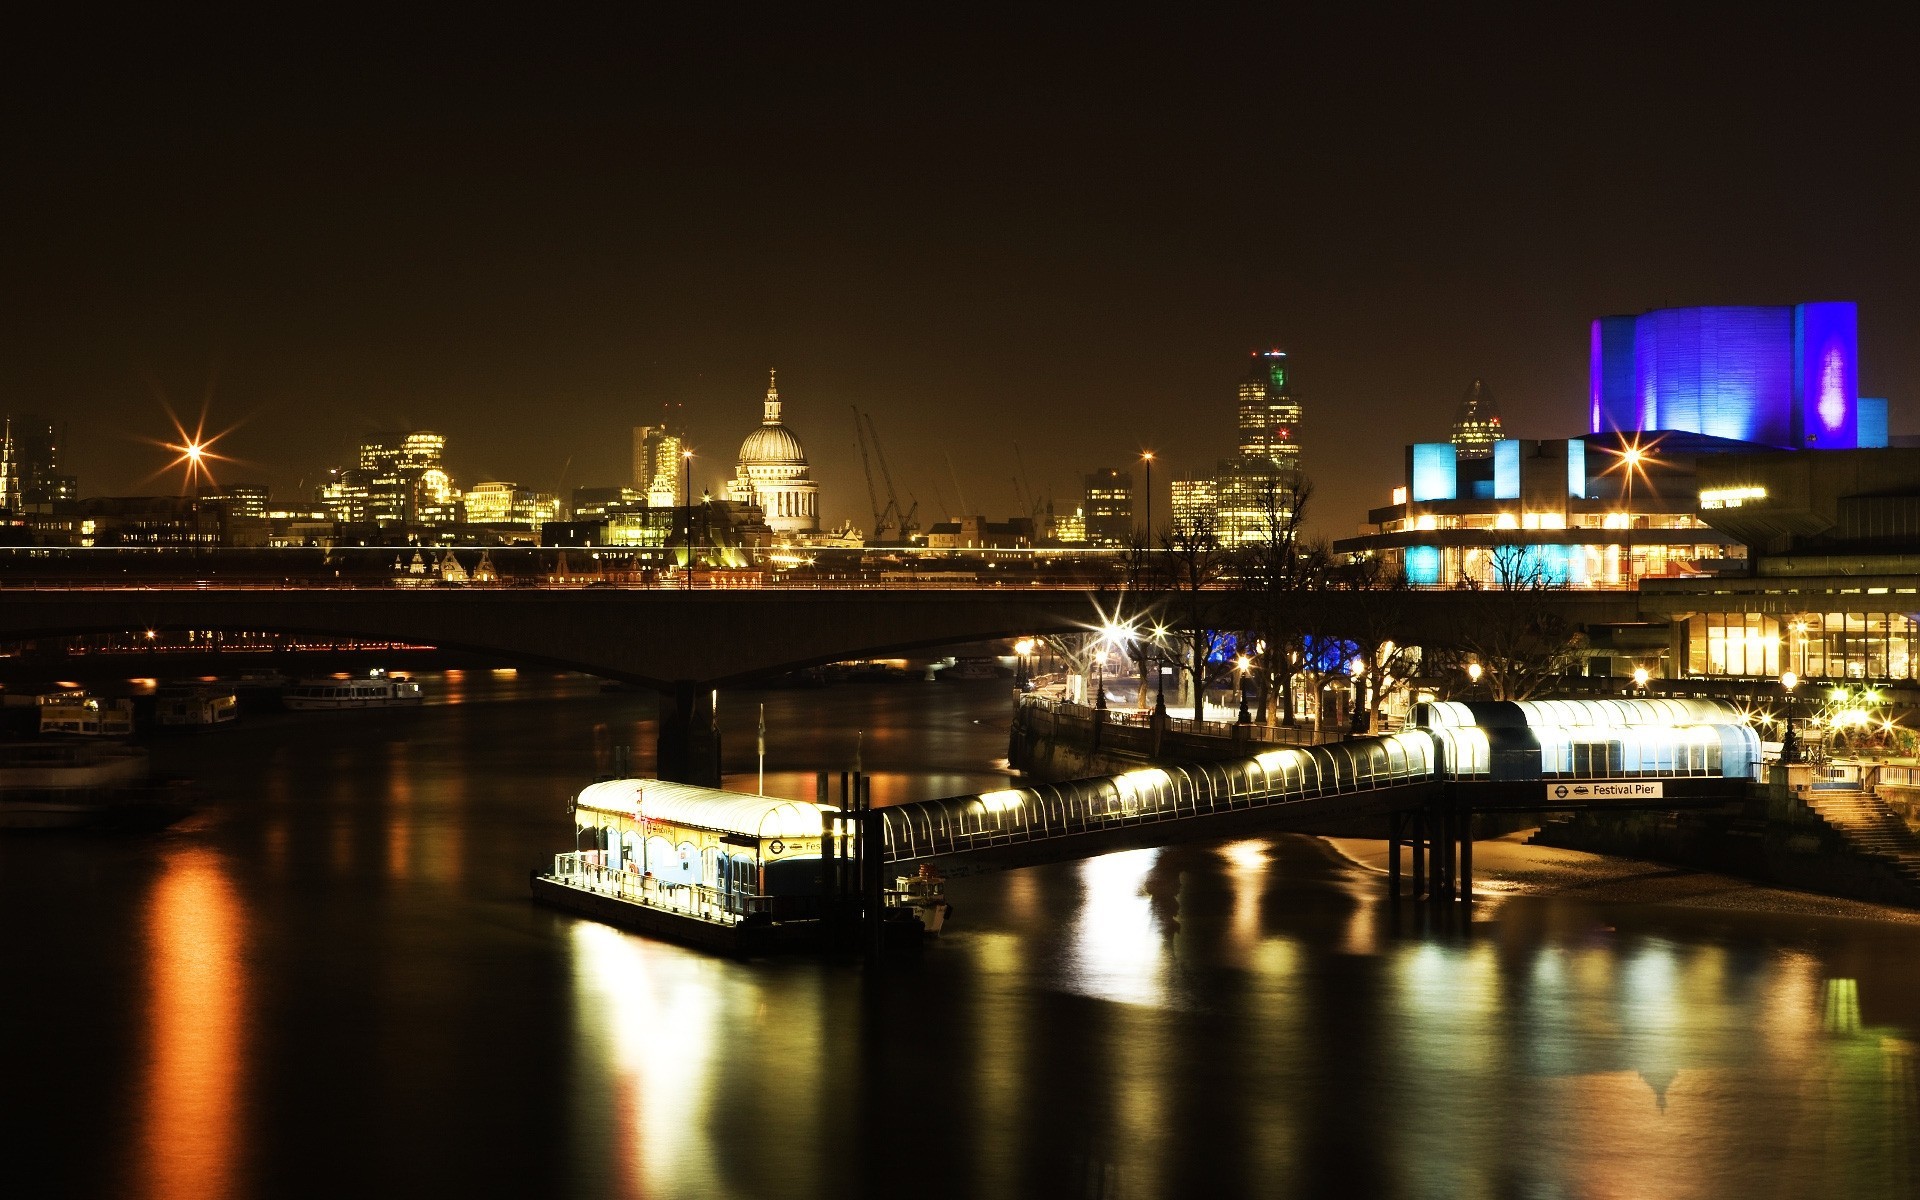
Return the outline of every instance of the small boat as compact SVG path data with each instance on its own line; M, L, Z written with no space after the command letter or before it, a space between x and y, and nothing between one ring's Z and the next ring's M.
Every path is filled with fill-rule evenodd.
M134 728L133 704L129 699L107 700L84 692L68 691L46 694L39 697L39 733L44 734L63 734L90 737L118 737L131 735Z
M941 670L939 677L945 679L979 680L996 678L999 674L998 664L992 658L959 658L952 664Z
M154 829L173 823L191 811L192 805L180 788L151 783L146 751L123 744L67 741L0 744L0 829Z
M301 680L283 693L283 702L288 709L299 711L382 708L410 706L422 703L421 685L413 680L394 677L376 669L370 676L362 678L325 678Z
M206 729L233 722L238 716L237 696L233 689L214 686L191 685L183 687L164 688L155 699L155 720L160 727L183 729Z
M922 864L916 876L896 876L897 904L912 910L920 921L927 935L938 935L952 910L952 906L945 898L943 888L944 879L934 872L929 865Z

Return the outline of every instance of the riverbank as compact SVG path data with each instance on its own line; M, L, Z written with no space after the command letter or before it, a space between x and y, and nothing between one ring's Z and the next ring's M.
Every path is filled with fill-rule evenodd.
M1920 911L1782 888L1735 877L1654 862L1526 843L1533 830L1524 830L1496 838L1477 841L1474 848L1475 893L1477 901L1496 901L1513 896L1549 896L1583 900L1599 904L1717 910L1732 913L1852 919L1920 926ZM1387 867L1387 844L1383 839L1323 838L1334 851L1358 867L1385 876Z

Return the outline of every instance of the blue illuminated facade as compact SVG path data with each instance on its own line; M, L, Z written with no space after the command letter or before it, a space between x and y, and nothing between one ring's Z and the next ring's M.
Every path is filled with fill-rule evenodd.
M1450 443L1420 443L1410 447L1410 481L1414 501L1454 500L1458 494L1457 471L1457 449Z
M1849 449L1859 444L1857 309L1851 301L1780 306L1722 306L1657 310L1637 316L1603 317L1593 323L1590 340L1590 432L1684 431L1732 441L1787 448Z

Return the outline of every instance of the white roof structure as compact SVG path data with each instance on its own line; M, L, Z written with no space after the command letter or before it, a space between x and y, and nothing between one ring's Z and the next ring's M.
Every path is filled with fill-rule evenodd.
M811 802L753 795L653 779L632 778L601 781L581 790L575 802L579 808L724 833L759 838L815 838L822 834L822 807Z

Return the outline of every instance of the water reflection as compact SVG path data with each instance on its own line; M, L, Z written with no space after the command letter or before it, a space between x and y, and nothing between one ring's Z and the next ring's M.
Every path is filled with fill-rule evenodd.
M247 999L244 975L245 917L216 851L196 846L169 854L148 902L146 930L148 1063L137 1190L169 1200L211 1200L239 1193L236 1171Z
M478 702L538 679L467 677L470 702L387 720L267 723L167 745L220 800L207 820L155 839L2 842L0 960L24 964L0 991L0 1026L51 1033L0 1040L9 1127L45 1132L9 1145L12 1163L79 1163L110 1147L82 1194L231 1195L247 1192L676 1196L1022 1195L1910 1195L1919 1114L1913 1053L1920 1030L1920 929L1900 924L1620 904L1580 892L1507 896L1465 925L1383 902L1381 882L1298 837L1168 848L948 882L955 923L918 959L888 967L712 958L531 907L525 871L567 841L566 798L597 771L598 753L653 720L652 696L591 693L523 704ZM811 796L814 768L839 769L839 730L879 727L889 707L929 749L918 772L891 738L869 738L869 763L901 795L977 790L1005 735L978 723L1004 700L945 688L769 695L769 791ZM752 781L752 707L734 705L748 723L728 744L734 781Z

